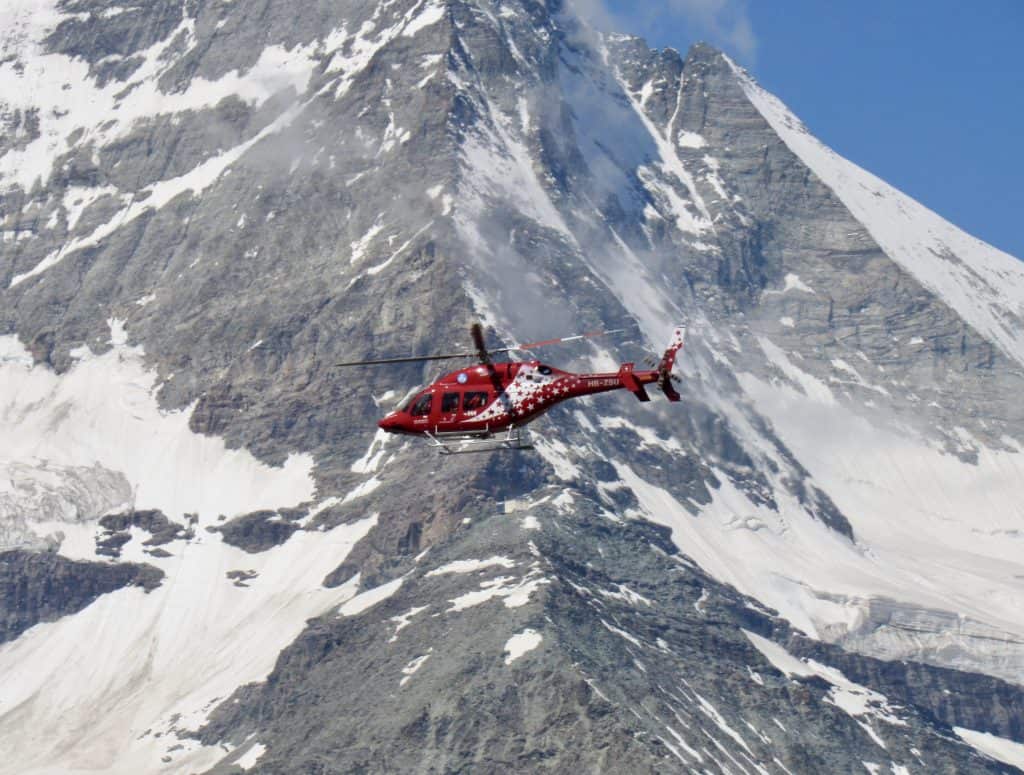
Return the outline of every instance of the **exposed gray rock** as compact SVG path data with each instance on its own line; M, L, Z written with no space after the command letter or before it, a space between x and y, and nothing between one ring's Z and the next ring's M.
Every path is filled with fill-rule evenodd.
M519 518L493 517L460 531L387 600L355 616L325 615L284 652L266 683L245 688L218 710L202 737L207 742L255 738L268 749L259 760L261 771L378 772L546 772L550 770L684 772L716 760L739 767L777 761L793 772L851 771L863 761L891 761L931 772L1008 772L957 742L929 708L910 703L895 679L882 682L894 691L891 724L874 715L850 716L830 700L831 686L820 678L788 680L757 654L741 628L784 639L789 629L702 573L678 553L665 531L641 522L616 525L597 515L569 515L541 507L530 511L543 528L524 531ZM842 667L850 678L887 672L887 664L820 646L814 657ZM512 636L529 630L541 636L538 645L510 661ZM955 719L1008 734L1007 725L983 721L981 705ZM492 560L471 571L458 561L470 557ZM229 771L234 754L213 772ZM930 676L932 668L912 666Z
M82 610L102 595L127 586L141 586L148 592L160 584L164 576L163 571L148 565L124 563L118 564L72 561L53 553L38 553L22 551L0 552L0 643L14 639L39 622L51 622Z
M111 532L122 532L133 526L140 528L150 533L151 537L144 542L147 545L157 546L168 543L174 540L187 538L187 532L184 526L168 519L162 512L155 510L141 510L123 514L113 514L102 517L98 522L102 527Z
M850 679L875 687L893 699L919 708L924 713L951 727L956 726L971 729L983 729L999 736L1015 740L1024 740L1024 688L988 676L925 665L913 661L869 659L798 636L792 636L787 645L792 653L816 659L822 659L842 670Z
M99 519L99 524L104 531L96 535L96 553L115 558L119 557L123 546L132 540L130 528L135 527L150 533L150 537L142 541L143 547L158 547L176 540L186 540L192 537L193 533L192 529L170 520L159 510L141 510L118 514L109 514ZM144 548L143 551L153 554L154 549Z
M261 511L234 518L215 529L222 534L225 542L251 553L259 553L285 542L299 529L297 525L289 521L277 511Z

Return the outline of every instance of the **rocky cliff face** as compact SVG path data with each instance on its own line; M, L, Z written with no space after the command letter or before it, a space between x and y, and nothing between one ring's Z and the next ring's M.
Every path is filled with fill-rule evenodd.
M820 146L788 112L721 53L697 44L685 58L630 38L597 36L560 2L464 0L317 3L172 1L119 7L85 1L15 4L3 51L0 230L0 431L0 538L15 555L4 590L41 576L29 550L60 547L44 565L111 569L36 615L24 595L3 593L16 637L0 648L0 738L14 772L88 767L118 771L471 771L1004 772L1019 753L1024 633L1020 586L1024 347L1024 269ZM559 408L536 424L537 454L437 457L420 445L375 434L374 419L433 372L415 365L342 373L336 361L462 347L468 321L483 318L493 340L520 341L606 325L630 325L628 341L544 353L553 362L588 371L661 349L673 323L689 321L681 405L646 404L615 394ZM135 587L124 563L146 563L150 592Z
M39 622L51 621L79 612L102 595L129 585L140 586L148 590L159 585L163 574L157 569L143 565L74 562L55 554L20 551L0 552L0 642L11 641Z

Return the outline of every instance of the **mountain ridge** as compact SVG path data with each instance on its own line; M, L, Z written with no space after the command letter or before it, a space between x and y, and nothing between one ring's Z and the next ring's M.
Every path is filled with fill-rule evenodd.
M1022 419L1014 335L1012 310L985 319L925 283L890 254L750 97L752 86L722 54L698 45L685 56L649 50L634 38L597 36L558 3L355 2L294 12L281 3L160 3L160 15L129 9L113 15L85 0L73 4L3 75L30 85L40 71L75 73L112 111L104 116L31 114L30 88L4 110L31 140L56 136L51 179L4 192L0 274L4 437L14 438L12 541L54 546L66 558L97 561L101 542L118 543L122 561L155 566L167 579L148 595L124 588L0 646L0 670L17 688L1 710L20 772L73 767L287 771L300 765L321 771L593 768L809 771L856 768L1010 771L959 742L953 725L1019 741L1022 615L1014 600ZM537 457L442 459L373 431L371 419L432 372L413 366L342 376L329 365L352 357L444 349L475 316L503 342L634 321L641 335L618 346L622 359L638 359L684 317L691 320L681 410L608 396L557 409L537 424ZM610 344L549 357L590 369L616 362ZM98 631L109 659L89 668L72 645ZM69 687L63 661L110 682ZM94 706L105 708L88 746L81 739ZM132 515L150 509L164 514L165 528ZM145 114L148 99L175 110Z

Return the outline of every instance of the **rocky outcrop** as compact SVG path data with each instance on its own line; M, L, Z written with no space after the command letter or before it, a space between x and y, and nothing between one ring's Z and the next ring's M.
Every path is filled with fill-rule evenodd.
M159 547L177 540L186 540L194 535L192 529L170 520L159 510L140 510L117 514L109 514L98 520L103 531L96 536L96 553L114 558L120 557L122 547L132 540L131 528L137 528L150 534L142 541L143 551L152 554L156 553ZM189 519L190 524L195 522L194 516Z
M305 512L298 510L283 514L276 511L261 511L237 517L216 528L221 533L225 542L251 553L260 553L287 541L299 526L288 520L288 516L295 518L301 517Z
M787 644L792 653L808 658L823 660L840 669L851 679L876 688L894 700L919 708L923 714L949 726L984 731L1012 740L1024 741L1024 688L989 676L927 665L912 661L869 659L795 635Z
M22 551L0 552L0 643L14 639L35 624L54 621L61 617L71 615L81 610L103 595L128 586L139 586L148 591L162 583L163 571L149 565L122 563L76 562L53 553L38 553Z

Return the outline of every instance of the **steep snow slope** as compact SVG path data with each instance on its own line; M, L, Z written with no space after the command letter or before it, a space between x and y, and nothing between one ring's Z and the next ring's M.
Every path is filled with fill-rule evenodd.
M1024 364L1024 262L967 234L880 179L840 156L811 135L799 119L778 99L757 85L748 74L729 60L748 97L784 142L840 199L866 228L889 256L957 311L964 320L994 342L1019 363Z
M1012 766L1019 770L1024 772L1024 745L986 733L981 733L959 727L954 727L956 734L977 749L992 758Z
M167 545L173 556L156 559L139 552L139 558L164 569L170 581L149 594L132 588L108 594L82 612L51 624L40 624L16 640L0 647L0 678L5 689L0 697L0 742L5 753L0 772L174 772L206 770L231 750L219 746L202 749L190 735L202 726L209 712L241 685L266 678L282 649L297 637L310 617L318 616L355 595L354 587L324 588L320 582L375 524L375 517L325 532L305 532L284 546L256 556L227 545L216 535ZM225 574L241 571L247 578L244 584L226 583Z
M755 502L727 481L696 517L668 492L647 482L628 465L617 465L622 480L638 495L642 515L673 528L676 542L706 570L777 610L804 632L892 658L921 657L969 670L978 669L1018 681L1022 673L1021 648L1024 643L1024 609L1020 592L1021 522L1024 517L1018 495L1024 485L1024 456L982 449L978 464L967 464L920 439L879 428L836 404L816 406L794 388L741 376L741 382L791 451L804 461L812 477L849 519L857 541L851 542L810 517L796 500L777 490L777 510ZM873 639L870 632L880 625L889 629Z
M194 514L196 535L164 545L159 555L139 544L150 536L137 528L120 558L158 566L170 581L151 593L131 588L110 593L77 615L36 627L0 651L3 772L169 771L210 766L226 754L220 746L205 751L176 731L198 729L207 711L241 684L262 678L271 668L278 652L298 635L307 619L356 594L352 588L324 589L322 580L375 524L375 517L323 533L307 532L280 549L253 556L207 532L226 517L309 502L314 494L311 457L297 454L281 468L268 467L243 450L227 450L222 440L196 434L188 428L189 412L161 412L154 396L156 377L144 367L142 348L127 345L122 322L112 319L110 349L98 356L85 347L75 353L76 364L62 376L36 363L15 338L2 337L0 357L0 518L4 519L1 550L49 543L66 558L101 562L94 541L101 533L95 521L109 511L157 508L176 521ZM247 583L231 584L231 573L242 573ZM243 659L236 648L247 643Z
M155 399L157 376L145 368L143 348L128 346L122 322L112 319L110 349L96 356L85 346L75 353L76 364L62 376L43 365L34 364L31 356L13 336L0 338L0 432L5 440L0 456L0 513L7 517L7 530L19 524L24 533L7 537L0 549L17 547L20 542L37 543L55 528L67 534L86 528L86 543L96 518L119 509L157 509L176 521L194 513L203 524L211 524L219 517L296 505L313 499L312 457L296 454L277 470L261 463L244 450L228 450L221 440L195 434L189 427L189 412L162 412Z

